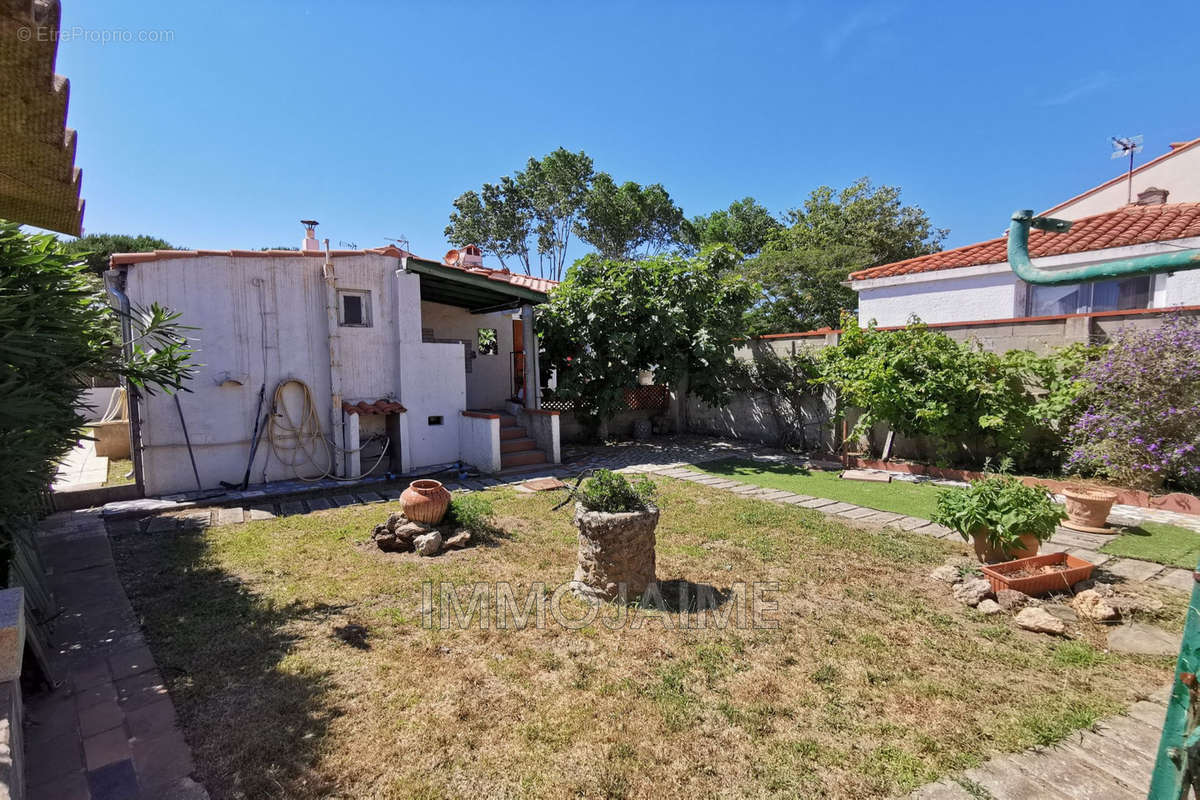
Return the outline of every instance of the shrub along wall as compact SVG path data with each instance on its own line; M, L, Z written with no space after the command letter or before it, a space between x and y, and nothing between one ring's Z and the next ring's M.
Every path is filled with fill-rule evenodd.
M978 466L987 458L999 459L1016 452L1022 456L1019 468L1053 472L1065 458L1062 442L1064 428L1080 410L1071 407L1072 393L1064 390L1047 399L1046 388L1080 371L1085 344L1106 342L1120 330L1161 328L1165 316L1191 318L1200 316L1200 309L1151 310L928 326L928 331L961 342L970 341L976 349L999 356L1017 348L1026 352L1009 354L1000 359L979 359L976 368L1005 370L1008 374L995 376L996 381L1008 381L1014 373L1022 376L1021 385L1034 388L1029 397L1034 417L1005 433L1012 439L1007 441L975 431L967 436L931 435L919 429L897 434L896 427L881 422L866 428L860 445L869 453L879 454L889 428L894 434L891 456L947 465ZM773 443L791 443L809 450L841 442L841 425L835 419L832 395L813 388L798 405L803 409L799 417L778 414L779 399L747 386L721 409L693 401L688 407L688 429L693 432ZM738 358L748 362L794 359L806 355L818 358L821 351L842 341L842 331L823 331L806 334L767 337L745 342L737 351ZM1037 358L1076 343L1069 358ZM850 429L860 417L855 409L844 409ZM803 426L805 445L796 440L799 426ZM971 427L961 421L949 430ZM1047 416L1056 423L1047 427Z

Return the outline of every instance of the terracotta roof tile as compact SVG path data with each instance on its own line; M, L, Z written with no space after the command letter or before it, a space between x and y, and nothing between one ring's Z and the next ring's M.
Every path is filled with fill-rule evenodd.
M205 256L246 257L324 257L326 251L278 250L232 250L159 250L135 253L114 253L109 260L112 267L162 260L194 258ZM536 291L546 293L559 284L555 281L542 278L479 267L465 268L427 259L421 259L451 268ZM399 258L406 255L417 258L414 254L408 253L393 245L383 247L358 250L331 250L330 255L336 258L366 255L381 255Z
M1031 230L1029 240L1031 257L1040 257L1092 251L1132 245L1200 236L1200 203L1180 203L1148 206L1126 206L1117 210L1079 219L1066 234L1057 234ZM865 280L972 266L1003 263L1007 262L1007 241L1005 237L850 273L850 280Z
M380 415L395 413L406 413L405 407L398 402L381 399L369 404L364 401L352 404L347 401L342 402L342 410L347 414Z

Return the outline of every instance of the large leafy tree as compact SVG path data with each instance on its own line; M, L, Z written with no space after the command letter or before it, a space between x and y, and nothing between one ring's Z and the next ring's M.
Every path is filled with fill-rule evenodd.
M734 339L741 335L743 314L755 296L754 286L730 269L738 255L730 248L717 246L691 259L676 255L663 255L641 261L606 259L594 254L577 261L537 317L548 368L558 371L557 395L574 402L580 418L594 430L622 409L625 388L636 384L640 371L652 370L659 383L672 383L715 405L725 400L735 374L733 362Z
M631 181L618 185L608 173L595 173L592 160L584 152L574 153L560 148L539 160L530 157L524 169L495 183L485 183L479 191L467 191L456 199L444 234L456 246L476 244L506 267L511 263L530 275L536 273L560 281L573 235L580 238L606 258L624 259L656 254L675 241L684 216L660 184L642 185Z
M811 330L839 325L841 313L857 308L857 293L843 284L849 272L863 265L866 256L861 248L843 245L830 245L824 248L810 247L782 251L770 250L743 264L742 273L763 288L763 297L747 314L748 332L753 335Z
M176 249L166 240L154 236L98 233L63 242L61 247L65 253L82 259L90 272L99 275L109 268L109 260L113 253L145 252L160 249Z
M593 246L601 257L606 259L625 260L657 255L677 241L684 218L682 212L659 183L643 186L631 180L619 185L606 173L597 173L587 195L580 219L575 227L580 238Z
M561 277L571 236L594 175L592 160L584 152L572 153L562 147L539 160L530 157L524 169L495 183L485 183L479 192L469 190L455 199L445 234L451 243L459 247L474 244L493 256L506 268L515 261L526 274L533 274L533 265L536 259L539 273L556 280Z
M919 207L901 205L899 186L873 186L866 176L840 190L823 185L813 191L802 207L787 212L788 226L772 238L769 249L782 250L838 245L859 247L865 252L865 267L898 261L938 251L949 231L933 227L925 211Z
M732 202L727 210L717 210L707 215L696 216L682 224L680 232L681 242L688 251L697 252L708 246L719 244L729 244L748 257L757 254L783 225L773 214L751 197Z
M842 311L856 309L856 293L842 285L853 271L939 251L948 231L934 227L923 209L901 204L899 186L874 186L864 177L839 191L824 185L813 191L802 207L787 212L787 226L772 233L760 256L743 267L764 287L764 299L755 309L751 324L755 334L798 331L835 324Z

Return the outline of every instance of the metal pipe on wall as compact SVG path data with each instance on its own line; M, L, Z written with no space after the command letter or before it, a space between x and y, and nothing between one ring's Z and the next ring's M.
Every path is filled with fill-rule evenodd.
M340 426L342 414L342 388L340 368L340 336L338 328L337 291L336 276L331 256L329 238L324 239L325 261L322 270L322 274L325 284L325 299L329 355L331 397L330 402L330 441L336 443L339 439L337 432ZM331 448L330 453L330 472L335 476L344 476L344 465L340 463L339 448Z
M140 497L145 495L144 475L141 444L140 395L136 387L130 384L126 378L121 379L126 392L126 401L130 424L130 448L134 471L135 483ZM133 354L131 302L124 290L127 271L110 269L103 272L106 289L117 301L119 306L123 353L126 360L130 360Z
M1032 210L1017 210L1012 215L1007 240L1007 258L1011 269L1026 283L1037 285L1058 285L1200 268L1200 250L1190 249L1121 259L1078 267L1061 269L1047 269L1033 265L1028 248L1028 242L1030 227L1052 233L1066 233L1074 223L1068 220L1034 216Z

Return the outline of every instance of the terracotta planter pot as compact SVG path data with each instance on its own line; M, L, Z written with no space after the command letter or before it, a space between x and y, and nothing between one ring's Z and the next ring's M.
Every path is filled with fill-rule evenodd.
M1073 527L1107 530L1107 518L1117 497L1116 493L1108 490L1082 487L1068 487L1062 491L1066 499L1066 508L1069 521Z
M439 481L425 479L413 481L401 495L400 500L403 506L405 516L410 520L430 524L438 524L444 517L451 501L451 494Z
M1064 553L1052 553L1041 556L1015 560L983 567L982 571L994 590L1011 589L1033 596L1055 592L1069 592L1076 583L1090 578L1094 567L1091 563ZM1044 574L1036 574L1039 567L1059 565L1062 569ZM1035 573L1024 577L1015 577L1013 573Z
M1037 538L1031 534L1021 535L1020 540L1020 545L1009 552L1005 552L1002 548L991 545L986 532L972 534L973 549L980 562L985 563L1001 562L1035 556L1039 550L1040 544Z

